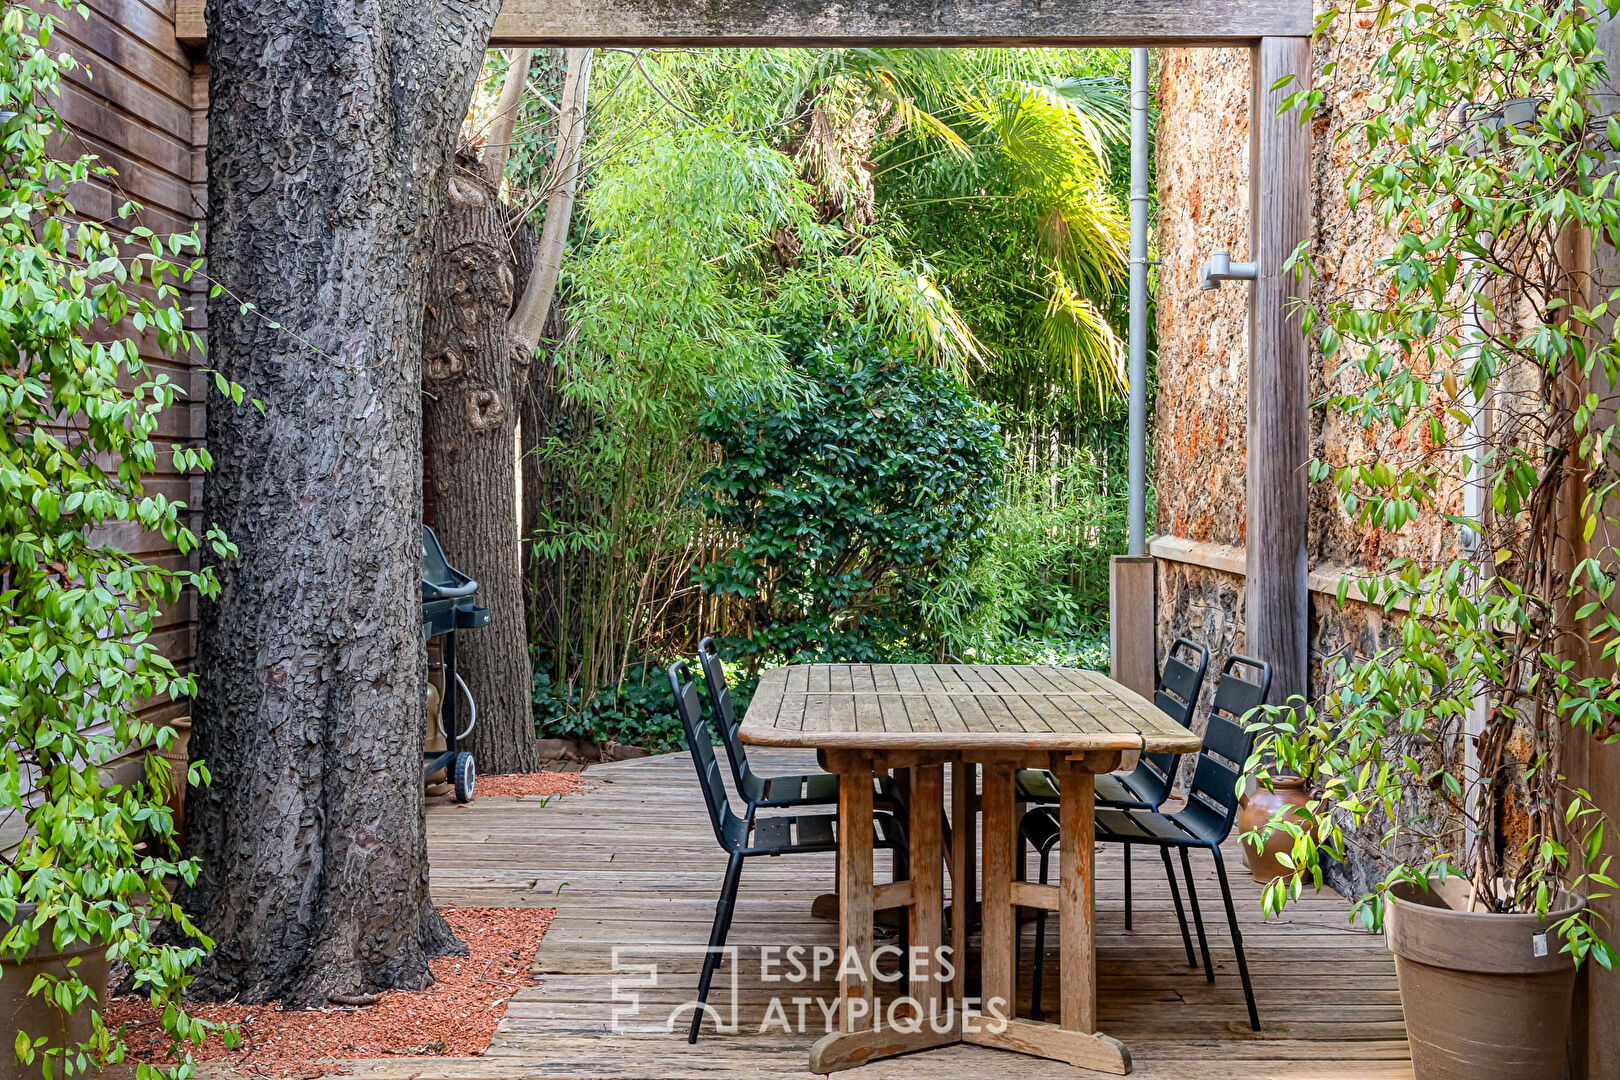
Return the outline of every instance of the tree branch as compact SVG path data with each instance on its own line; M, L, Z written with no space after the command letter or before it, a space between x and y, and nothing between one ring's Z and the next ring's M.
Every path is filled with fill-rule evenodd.
M490 183L498 190L502 179L523 97L527 86L527 77L532 57L532 49L518 49L512 51L500 98L481 160L483 170Z
M555 153L558 181L547 203L546 213L535 261L521 297L508 322L508 338L513 355L525 364L532 356L538 344L554 298L573 207L586 126L586 112L592 49L569 49L566 54L567 73L562 96Z

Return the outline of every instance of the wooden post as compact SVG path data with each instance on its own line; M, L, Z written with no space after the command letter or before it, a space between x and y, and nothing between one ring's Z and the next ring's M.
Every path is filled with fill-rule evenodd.
M1580 978L1574 1008L1570 1069L1571 1080L1598 1080L1620 1059L1620 1026L1614 1019L1620 1012L1620 973L1587 963ZM1562 766L1571 783L1589 790L1595 804L1612 818L1620 814L1620 745L1607 745L1566 729L1568 752ZM1620 251L1604 237L1581 236L1573 251L1559 253L1567 271L1590 271L1586 295L1576 301L1593 307L1620 284ZM1606 571L1614 574L1620 545L1620 529L1605 517L1583 555L1600 559ZM1598 429L1614 424L1620 415L1620 386L1610 385L1600 365L1588 390L1599 395L1598 415L1593 422ZM1600 8L1596 45L1608 58L1620 54L1620 20L1602 17ZM1610 60L1607 86L1594 103L1601 115L1620 109L1620 66ZM1611 895L1592 899L1591 908L1613 928L1620 919L1620 898ZM1604 664L1589 649L1582 649L1580 673L1584 678L1613 676L1613 666ZM1620 859L1620 838L1612 828L1606 831L1601 855ZM1611 310L1600 331L1611 337L1616 331L1615 315ZM1620 170L1620 158L1608 153L1604 167L1609 172ZM1620 612L1620 601L1612 601L1592 618ZM1570 535L1580 535L1578 527Z
M1135 556L1112 556L1110 564L1110 678L1151 699L1157 681L1156 634L1155 558L1147 555Z
M1304 283L1282 269L1298 244L1311 236L1310 128L1300 126L1298 114L1277 115L1277 103L1286 95L1309 85L1311 74L1311 41L1304 37L1265 37L1251 51L1250 162L1250 256L1260 271L1251 291L1246 492L1246 652L1271 663L1274 681L1271 700L1278 703L1306 692L1308 679L1307 498L1306 464L1309 457L1307 351L1299 310L1290 300L1305 293ZM1273 90L1280 78L1294 76L1289 85Z

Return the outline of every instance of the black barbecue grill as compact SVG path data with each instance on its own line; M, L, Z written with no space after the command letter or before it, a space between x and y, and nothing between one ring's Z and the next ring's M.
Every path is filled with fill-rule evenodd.
M476 719L476 705L456 671L456 630L480 628L491 622L491 611L476 604L477 582L449 564L433 529L423 526L422 595L425 638L441 638L443 681L439 721L446 743L445 749L424 751L423 776L427 777L446 769L453 782L456 801L464 803L472 800L476 778L475 764L471 753L457 750L458 740L469 734ZM466 693L471 715L466 730L459 730L458 703L462 693Z

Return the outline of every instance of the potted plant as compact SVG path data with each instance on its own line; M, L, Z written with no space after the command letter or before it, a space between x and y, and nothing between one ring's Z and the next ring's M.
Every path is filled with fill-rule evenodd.
M139 346L174 356L200 347L181 307L194 266L169 261L196 237L163 240L132 223L117 232L75 213L69 192L110 171L72 153L54 106L62 78L75 62L52 39L52 15L8 2L0 6L0 498L0 762L0 812L25 825L21 840L0 865L0 1014L8 1019L5 1076L70 1076L123 1058L123 1039L100 1019L110 965L122 965L133 988L151 998L163 1029L179 1044L200 1040L208 1027L187 1014L181 997L206 946L169 895L170 880L195 876L194 864L178 859L168 798L172 782L166 765L144 748L170 746L175 730L141 718L142 704L190 693L191 685L151 640L154 620L189 587L211 591L209 575L145 562L108 542L109 528L147 530L187 553L199 543L183 523L184 506L145 488L162 452L182 474L208 466L205 451L156 443L160 414L175 404L182 388L143 361ZM142 758L133 775L113 776L132 749ZM207 538L221 554L229 550L222 535ZM202 765L192 764L190 782L206 780ZM190 1069L185 1056L168 1073Z
M1577 741L1620 739L1620 680L1613 678L1620 626L1616 597L1615 420L1598 395L1620 377L1620 353L1605 321L1620 299L1582 269L1620 214L1605 155L1620 147L1620 125L1596 106L1606 79L1594 29L1616 6L1501 0L1463 6L1394 0L1352 5L1349 15L1381 37L1364 114L1345 125L1348 203L1379 217L1389 239L1387 252L1359 279L1332 264L1336 252L1296 253L1291 268L1318 275L1303 321L1328 366L1325 406L1365 428L1364 451L1311 463L1312 480L1332 483L1342 512L1398 550L1404 534L1422 534L1422 561L1395 557L1375 576L1340 582L1338 601L1382 609L1385 643L1328 664L1323 697L1268 712L1248 772L1263 786L1280 770L1311 778L1303 819L1280 815L1248 836L1252 843L1283 832L1285 875L1266 887L1263 904L1274 913L1342 863L1376 883L1356 899L1355 913L1368 927L1384 929L1395 959L1418 1080L1562 1078L1575 967L1587 960L1611 967L1617 958L1588 902L1612 890L1602 812L1564 770ZM1330 63L1315 87L1295 88L1283 105L1312 113L1335 75Z

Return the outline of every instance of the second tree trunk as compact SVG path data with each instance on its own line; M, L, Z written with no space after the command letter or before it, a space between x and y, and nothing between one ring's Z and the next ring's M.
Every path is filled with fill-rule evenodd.
M451 563L480 582L479 603L493 612L488 626L460 636L457 663L477 705L477 724L461 748L473 751L481 774L534 771L539 764L531 704L532 674L523 604L516 494L515 433L517 414L514 386L521 384L508 345L506 323L513 301L513 268L504 207L473 161L459 160L440 219L437 254L428 285L423 352L423 388L426 393L424 435L437 533ZM464 726L471 710L459 710Z

